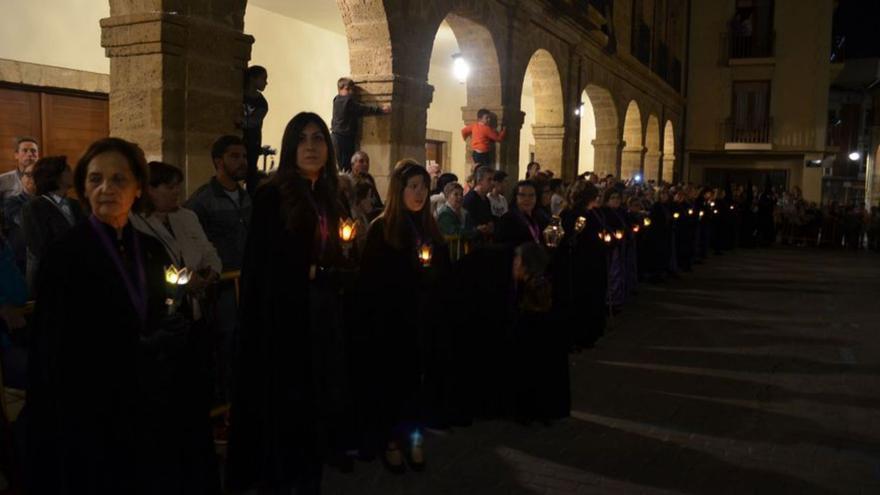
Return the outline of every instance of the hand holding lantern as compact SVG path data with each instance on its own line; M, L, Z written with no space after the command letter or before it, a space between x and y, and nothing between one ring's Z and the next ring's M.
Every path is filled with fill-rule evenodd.
M165 268L165 276L167 297L165 302L168 309L168 315L173 314L180 303L185 288L191 278L191 272L186 268L178 269L175 265L171 265Z
M357 233L357 223L352 219L343 219L339 225L339 234L344 256L348 259L350 250Z
M432 258L432 246L429 244L422 244L418 250L418 257L422 267L426 268L430 267Z
M551 248L556 248L559 244L564 236L564 230L562 226L559 217L553 217L550 224L543 230L544 239L547 246Z

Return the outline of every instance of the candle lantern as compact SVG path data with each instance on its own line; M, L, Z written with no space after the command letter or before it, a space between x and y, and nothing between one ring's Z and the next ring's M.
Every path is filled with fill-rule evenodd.
M610 233L606 232L605 232L603 236L603 238L604 242L609 243L612 241L612 237Z
M420 246L418 250L418 257L422 267L426 268L430 267L432 258L432 246L426 243Z
M735 206L734 205L730 205L729 209L732 211L735 210Z
M680 213L676 212L672 214L674 219L679 219L680 217Z
M688 215L691 216L694 214L694 210L692 209L688 209Z
M576 233L579 233L585 228L587 220L584 216L579 216L576 220L575 225L575 229Z
M652 223L652 220L649 218L647 217L643 219L643 223L645 227L650 227Z
M339 225L339 236L343 250L343 253L346 258L349 257L349 253L354 240L357 234L357 223L352 219L343 219Z
M704 215L704 211L701 210L699 213L699 217L702 218Z
M548 226L544 229L543 234L546 245L551 248L556 248L563 239L565 232L562 226L559 217L554 216Z
M624 236L624 232L621 230L617 230L616 232L615 230L614 237L618 240L622 240Z
M717 214L720 212L716 209L714 209L713 212L713 214Z
M178 269L175 265L171 265L165 268L165 272L166 290L167 296L165 301L169 315L173 314L180 303L182 298L184 289L191 279L191 272L186 268Z
M633 225L632 230L634 233L638 233L640 230L640 226L638 224L634 224L636 225Z
M710 207L714 208L715 207L715 203L716 202L712 201L709 203Z

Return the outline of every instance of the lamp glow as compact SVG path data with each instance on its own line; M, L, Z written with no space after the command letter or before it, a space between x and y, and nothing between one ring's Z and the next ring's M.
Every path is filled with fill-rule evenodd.
M644 217L643 223L645 227L650 227L652 223L652 221L651 219L646 217L645 219Z
M457 81L461 83L465 83L470 73L470 67L468 62L463 58L461 54L455 54L452 56L453 60L453 74Z
M673 215L674 220L675 219L678 219L680 216L681 215L677 212L676 211Z
M624 236L624 232L620 230L619 230L615 232L614 237L618 240L622 240Z
M694 211L693 209L688 209L688 215L691 216L693 215Z
M432 248L430 244L423 244L419 249L418 256L421 263L422 267L430 267L432 256Z
M858 152L856 151L849 153L848 158L852 161L857 161L861 159L861 154Z

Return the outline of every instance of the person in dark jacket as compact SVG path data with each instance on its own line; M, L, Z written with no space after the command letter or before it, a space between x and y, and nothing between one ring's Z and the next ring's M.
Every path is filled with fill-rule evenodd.
M365 335L360 335L362 356L369 356L368 366L360 367L363 398L370 401L362 404L369 421L367 427L373 441L381 443L372 447L384 448L383 463L392 473L404 471L404 458L411 469L418 471L425 467L421 430L425 394L435 404L444 402L436 393L444 388L438 381L443 377L449 349L446 332L440 332L437 319L426 318L433 307L442 307L443 283L449 271L448 249L431 213L428 198L430 179L425 168L411 160L403 160L396 165L390 180L385 210L371 225L361 259L360 289Z
M337 435L347 413L348 401L344 334L336 275L342 259L340 242L337 235L339 220L345 214L338 201L336 169L329 131L321 118L314 113L299 113L288 124L283 135L278 172L271 181L260 188L254 200L254 213L242 267L239 333L233 397L231 406L227 471L228 487L233 490L257 489L259 493L319 494L323 464L337 454L340 440Z
M67 198L67 194L72 185L72 172L65 156L53 156L41 158L33 168L33 178L36 189L36 196L22 210L22 224L27 247L27 264L26 277L33 297L37 295L36 279L40 261L49 246L85 218L81 208L78 203Z
M263 94L267 85L268 73L264 66L255 65L247 68L244 78L243 112L242 123L243 138L247 152L247 168L246 183L247 193L253 198L259 183L258 163L262 154L262 128L264 120L269 110L269 105Z
M496 237L497 242L504 244L511 249L525 242L533 242L540 245L544 245L543 232L547 225L542 217L538 217L536 209L538 195L535 184L527 179L516 183L508 212L504 214L498 222Z
M17 194L7 196L3 202L3 233L13 252L16 264L22 274L26 274L27 258L27 248L22 225L22 208L31 201L36 193L36 189L33 179L33 169L35 164L30 164L25 166L20 179L22 190Z
M193 357L189 353L189 334L181 319L168 313L164 267L171 263L159 241L136 231L129 221L129 212L137 206L148 176L143 152L135 145L117 138L106 138L92 144L79 162L73 179L78 196L88 207L92 216L71 229L47 249L39 272L41 292L35 308L30 340L27 406L27 492L32 495L99 494L219 494L220 490L207 410L193 409L186 371ZM84 387L100 391L83 400Z
M343 77L337 81L338 94L334 97L332 119L331 123L332 139L340 172L351 172L351 159L356 149L359 125L359 119L364 116L371 115L389 114L391 110L390 104L379 107L364 105L357 101L355 83L351 78Z

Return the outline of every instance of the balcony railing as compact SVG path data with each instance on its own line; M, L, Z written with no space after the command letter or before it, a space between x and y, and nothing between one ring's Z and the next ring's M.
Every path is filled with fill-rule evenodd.
M731 29L730 31L722 35L728 49L727 54L729 59L760 58L766 58L773 57L775 53L775 31L769 31L765 33L758 33L744 34Z
M728 119L724 124L724 143L731 143L760 144L768 144L772 143L772 139L773 119L768 118L762 122L754 122L745 124L741 123L737 123L732 119Z

